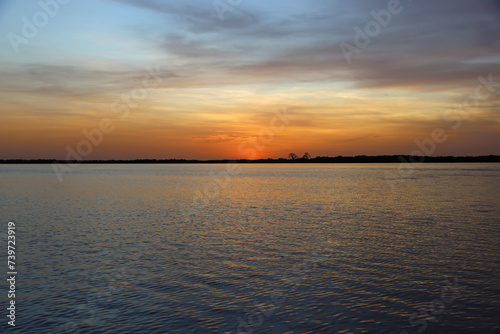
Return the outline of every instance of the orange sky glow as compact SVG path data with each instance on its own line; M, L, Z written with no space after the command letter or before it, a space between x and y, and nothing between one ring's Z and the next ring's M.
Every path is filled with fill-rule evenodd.
M58 5L56 14L31 37L26 37L23 17L31 18L42 9L37 3L6 1L0 8L0 32L3 37L0 48L0 159L68 158L68 147L85 159L165 159L280 158L294 152L300 155L307 151L313 156L408 154L416 150L425 151L419 144L431 138L434 130L441 130L446 139L435 143L429 155L477 155L500 154L500 70L499 8L491 2L477 3L457 1L452 15L448 4L402 3L392 15L390 23L371 36L368 45L361 47L356 42L358 28L376 19L371 12L387 11L387 1L342 3L338 1L277 1L270 4L245 2L221 18L209 2L193 1L197 6L176 2L130 1L77 1ZM435 33L419 22L424 15ZM345 44L357 49L355 53L345 54ZM106 124L106 132L99 128L102 121Z

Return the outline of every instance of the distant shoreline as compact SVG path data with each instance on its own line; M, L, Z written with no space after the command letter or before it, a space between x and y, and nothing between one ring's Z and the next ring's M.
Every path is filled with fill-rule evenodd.
M302 158L294 159L286 159L282 158L276 159L262 159L254 160L240 159L232 160L228 159L212 160L167 159L146 159L124 160L85 160L77 161L73 160L69 161L65 160L49 159L6 159L0 160L0 164L50 164L54 163L65 164L211 164L234 163L243 163L247 164L258 163L409 163L472 163L476 162L491 163L496 163L500 162L500 155L474 156L419 156L397 155L367 156L362 155L360 156L354 156L346 157L342 156L332 157L319 157L307 159Z

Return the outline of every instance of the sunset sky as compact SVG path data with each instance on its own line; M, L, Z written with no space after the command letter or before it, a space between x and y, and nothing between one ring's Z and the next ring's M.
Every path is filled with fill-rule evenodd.
M258 145L254 158L285 157L292 151L300 155L307 151L313 156L408 154L419 148L414 141L431 138L433 129L442 128L447 139L436 145L433 155L471 155L500 154L500 0L440 0L405 0L388 11L391 1L331 0L217 0L215 7L212 0L163 1L157 0L120 0L24 1L7 0L0 3L0 158L66 158L68 146L75 149L86 138L82 131L98 129L103 119L110 119L110 129L84 159L187 158L249 158L242 146ZM370 11L390 13L390 21L382 14L383 27ZM357 48L347 59L340 45ZM276 112L287 114L285 123L276 122ZM494 83L482 85L479 76ZM357 26L369 42L358 36Z

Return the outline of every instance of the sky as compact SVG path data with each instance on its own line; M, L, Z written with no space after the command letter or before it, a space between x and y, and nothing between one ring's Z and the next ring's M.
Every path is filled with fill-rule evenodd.
M422 152L428 155L477 155L500 154L500 1L494 0L362 0L196 0L174 1L146 0L5 0L0 3L0 159L142 159L233 159L277 158L308 152L313 156L408 154Z

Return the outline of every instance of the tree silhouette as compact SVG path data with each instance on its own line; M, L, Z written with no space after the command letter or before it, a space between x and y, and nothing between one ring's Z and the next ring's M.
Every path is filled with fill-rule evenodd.
M288 156L289 159L294 160L298 159L298 156L294 153L290 153Z
M302 159L310 159L311 157L311 155L307 152L306 151L302 157Z

